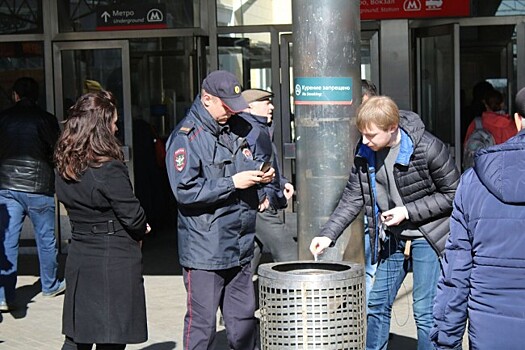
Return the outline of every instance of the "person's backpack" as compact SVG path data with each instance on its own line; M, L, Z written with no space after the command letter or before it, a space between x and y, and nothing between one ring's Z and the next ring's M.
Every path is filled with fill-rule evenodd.
M464 171L465 170L473 166L474 166L474 156L478 150L483 149L495 145L495 141L493 136L487 129L483 128L481 116L474 119L475 125L475 129L464 144L463 155L463 161L462 166Z

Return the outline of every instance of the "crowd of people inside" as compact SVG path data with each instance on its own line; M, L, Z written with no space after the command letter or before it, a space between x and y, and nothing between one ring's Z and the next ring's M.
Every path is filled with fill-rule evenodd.
M525 282L523 278L525 238L520 229L525 218L525 198L521 196L521 177L525 167L525 87L515 97L515 115L508 115L501 92L486 86L465 133L464 144L472 159L461 174L446 144L427 130L418 113L399 109L394 99L380 95L372 82L362 80L362 103L357 110L355 121L361 137L355 149L350 174L335 209L309 246L314 258L333 246L346 228L364 211L365 223L367 350L388 348L392 305L409 271L413 273L413 310L416 323L418 349L461 349L466 325L471 349L519 349L521 326L525 325L525 317L519 306L525 299ZM151 230L144 207L135 194L117 135L119 115L114 95L103 89L85 92L70 107L61 131L56 117L37 106L39 86L33 78L22 77L13 85L13 106L0 114L0 312L9 312L16 308L18 245L25 216L32 220L40 265L41 295L52 298L65 292L61 330L65 337L62 349L125 349L127 344L144 343L148 337L144 283L142 273L142 240ZM297 261L298 249L295 233L287 230L281 213L293 198L295 187L284 177L273 140L273 92L260 89L243 89L235 75L219 69L207 75L191 108L166 141L165 168L176 204L178 253L187 295L183 339L183 349L213 349L216 341L217 311L222 313L230 349L243 350L257 349L256 293L253 282L262 253L271 254L274 261ZM55 231L55 197L67 209L72 233L65 269L65 280L59 280ZM481 144L481 131L488 136L490 144Z

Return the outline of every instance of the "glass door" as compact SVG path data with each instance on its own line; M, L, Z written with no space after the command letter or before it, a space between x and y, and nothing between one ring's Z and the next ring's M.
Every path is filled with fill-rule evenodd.
M462 131L461 136L463 141L469 125L475 117L481 116L484 106L482 101L485 90L493 88L502 93L505 103L503 110L512 115L514 98L521 85L519 83L519 72L523 65L519 63L521 46L518 41L520 24L509 24L491 23L487 20L487 25L464 26L460 27L460 48L462 105L461 122Z
M417 73L417 93L418 111L427 129L448 145L459 169L460 167L461 148L460 135L460 86L459 41L459 23L441 26L415 29Z
M131 180L134 184L133 169L133 160L131 156L132 134L132 124L130 94L129 49L127 41L89 41L85 42L56 42L53 47L54 61L55 105L55 113L59 121L66 119L68 110L82 94L102 89L111 91L117 99L119 119L118 124L119 131L117 135L121 141ZM65 209L61 205L58 211L59 231L59 248L62 253L71 234L69 223Z
M129 148L132 143L132 134L129 67L129 49L127 41L101 41L99 42L59 42L54 44L55 105L57 118L63 121L67 116L67 110L82 94L103 89L112 92L117 99L119 118L119 131L117 135L122 142L129 168L133 165L129 156Z
M284 176L295 183L295 173L294 169L295 149L294 111L293 96L293 56L292 58L293 47L292 34L284 34L280 36L280 59L281 79L280 110L278 111L281 117L279 134L277 136L282 146L277 148L281 152L280 159ZM291 208L296 209L295 206Z

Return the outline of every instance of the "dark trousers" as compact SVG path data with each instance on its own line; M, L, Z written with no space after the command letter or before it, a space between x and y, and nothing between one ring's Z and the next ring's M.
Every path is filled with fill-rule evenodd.
M73 339L66 337L65 341L62 347L62 350L91 350L94 344L78 344L73 341ZM126 344L96 344L96 350L122 350L126 348Z
M251 264L252 273L256 274L259 262L263 253L271 253L274 262L279 262L294 261L298 259L298 247L295 238L295 234L286 229L286 227L280 216L278 210L269 208L263 212L258 212L256 220L256 233L254 255Z
M184 350L206 350L215 348L216 320L217 309L220 307L225 324L229 346L232 350L254 350L256 345L256 320L254 316L255 308L254 290L249 265L238 267L225 270L209 271L184 268L183 273L184 281L187 293L187 310L184 323L183 346Z

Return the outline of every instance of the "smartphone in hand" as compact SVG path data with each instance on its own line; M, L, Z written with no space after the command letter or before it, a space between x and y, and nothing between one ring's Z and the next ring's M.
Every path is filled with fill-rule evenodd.
M271 162L265 162L261 165L260 170L261 171L265 173L271 168L272 164Z

